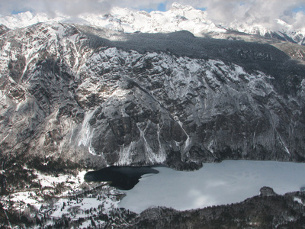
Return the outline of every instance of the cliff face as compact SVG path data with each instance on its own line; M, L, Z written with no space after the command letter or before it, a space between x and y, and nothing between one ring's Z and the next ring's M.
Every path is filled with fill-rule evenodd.
M5 26L1 24L0 25L0 35L1 35L9 31L9 29Z
M0 118L0 150L3 160L15 158L37 168L44 168L54 161L62 162L58 167L81 166L99 168L109 165L139 165L164 163L179 169L197 168L202 162L229 159L283 160L304 161L305 135L305 67L299 63L291 61L289 55L272 46L264 44L202 38L196 38L186 31L169 34L134 34L126 35L111 31L94 29L90 27L59 24L38 24L27 28L12 30L0 36L0 87L1 91Z

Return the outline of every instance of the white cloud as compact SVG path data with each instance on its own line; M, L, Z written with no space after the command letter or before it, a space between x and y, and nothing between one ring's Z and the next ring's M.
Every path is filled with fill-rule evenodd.
M265 25L271 28L277 26L276 19L281 19L286 21L292 25L297 28L304 26L304 22L302 26L301 20L304 19L304 12L300 12L296 13L292 10L301 6L305 6L304 0L291 0L287 1L277 0L243 0L245 1L237 0L206 0L202 1L188 0L189 1L183 0L184 4L185 3L191 4L196 7L206 7L208 14L210 18L221 23L231 22L235 20L246 22L250 24L256 23Z
M293 25L296 28L304 27L304 20L305 18L304 11L296 12L292 10L301 6L305 7L304 0L291 0L287 1L277 0L176 0L178 2L182 4L191 5L198 8L206 8L209 17L215 21L221 23L226 23L234 21L234 20L241 21L251 24L255 23L262 24L271 28L276 26L275 19L282 19ZM0 0L0 14L5 15L9 14L13 11L17 12L29 10L35 12L44 12L53 15L57 12L74 16L85 12L98 13L106 13L114 6L138 9L149 9L147 8L157 9L157 6L161 3L166 3L168 8L175 0L92 0L8 0Z
M26 0L28 1L20 0L0 0L0 13L4 15L10 14L13 11L17 12L22 11L44 12L52 15L58 12L74 16L85 12L100 13L107 12L111 7L113 2L115 3L116 0L112 1L92 0Z

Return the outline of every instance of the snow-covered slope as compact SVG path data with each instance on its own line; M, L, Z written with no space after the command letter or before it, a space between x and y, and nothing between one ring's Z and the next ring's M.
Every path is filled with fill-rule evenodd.
M76 166L102 167L111 164L152 164L165 163L177 168L191 168L199 166L204 161L213 161L228 158L274 159L281 160L300 160L304 158L303 150L305 142L301 139L304 134L304 74L303 67L289 61L289 56L270 45L235 41L198 38L187 32L178 32L170 34L118 34L119 39L111 40L106 39L110 32L86 26L76 26L65 24L53 23L51 24L37 24L31 27L13 30L2 35L0 44L1 104L1 141L0 145L3 155L21 157L28 156L27 163L37 167L46 165L46 161L65 161L63 167Z
M145 33L165 33L185 30L190 32L197 36L206 36L207 33L214 34L225 33L232 30L249 34L259 35L265 37L270 37L305 45L305 28L294 31L293 27L282 20L277 20L278 29L275 31L263 25L255 23L251 21L235 21L224 24L219 24L212 21L206 11L196 9L191 6L182 5L178 3L173 3L170 9L167 12L153 11L149 13L144 11L137 11L125 8L113 8L109 14L82 14L77 17L72 17L60 14L54 17L50 17L44 13L40 13L34 14L30 12L20 13L16 15L1 17L0 23L10 28L20 28L40 22L60 22L90 25L128 33L140 32Z
M0 26L0 192L3 205L0 204L0 217L6 221L2 209L12 212L15 205L20 219L20 211L30 204L39 206L45 193L47 198L70 188L82 187L82 182L71 179L65 173L74 173L81 168L100 168L109 165L134 165L165 164L178 169L197 169L202 163L227 159L239 159L305 161L305 67L300 62L292 61L291 56L304 61L304 46L287 42L267 42L263 36L252 36L229 31L209 21L206 13L192 8L174 4L169 12L132 12L126 9L114 9L109 16L82 15L77 19L78 23L70 24L74 19L61 16L56 19L24 13L13 17L0 18L9 28ZM85 198L81 204L77 198L72 201L67 199L55 204L53 209L54 217L68 214L71 218L78 208L80 216L88 215L88 211L105 213L109 206L117 206L117 195L109 196L103 187L104 207L94 200ZM50 214L52 203L40 213ZM196 37L192 33L200 35L209 31L209 37ZM106 223L110 218L108 213L100 220ZM46 181L58 180L50 188ZM92 209L91 205L93 201L101 210ZM121 210L112 214L115 221ZM91 220L87 216L84 228ZM119 222L124 223L126 219L121 217ZM24 203L19 202L21 198L25 198ZM175 31L180 29L192 31ZM227 38L214 39L210 37ZM125 217L131 213L125 212Z

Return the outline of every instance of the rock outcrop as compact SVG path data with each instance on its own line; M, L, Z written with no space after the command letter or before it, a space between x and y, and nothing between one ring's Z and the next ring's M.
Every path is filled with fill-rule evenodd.
M82 166L93 168L101 168L107 165L143 165L164 163L178 169L194 169L199 167L202 162L229 159L304 161L305 135L305 68L302 64L292 61L288 54L270 45L237 41L197 38L188 32L180 32L169 34L132 34L128 35L90 27L61 24L38 24L27 28L12 30L2 35L0 42L0 93L1 98L0 111L0 150L3 161L13 158L34 167L41 169L48 168L48 163L60 161L59 167Z

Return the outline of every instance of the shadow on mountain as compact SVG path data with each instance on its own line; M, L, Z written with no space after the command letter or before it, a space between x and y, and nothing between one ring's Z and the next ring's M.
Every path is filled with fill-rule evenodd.
M144 33L124 34L120 34L120 41L113 41L100 37L105 30L96 30L92 28L87 28L85 32L89 37L90 46L93 48L106 47L116 47L125 51L135 50L140 53L151 52L163 52L177 56L186 56L192 58L221 60L227 64L234 63L242 67L249 73L259 71L261 71L274 77L272 84L279 93L284 95L293 94L297 91L296 86L300 84L305 74L305 66L291 59L287 54L271 45L252 42L248 42L237 40L233 40L215 39L207 37L202 38L196 37L191 33L187 31L182 31L171 33L162 33L150 34Z

